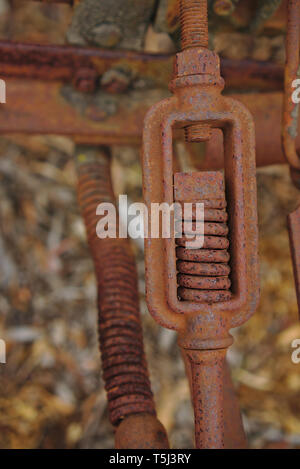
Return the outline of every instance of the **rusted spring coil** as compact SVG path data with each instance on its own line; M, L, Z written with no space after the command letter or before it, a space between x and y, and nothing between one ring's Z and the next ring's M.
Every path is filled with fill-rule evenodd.
M186 222L182 228L186 227L183 237L176 240L178 246L176 249L178 275L177 280L179 286L178 291L178 296L183 300L206 303L212 303L229 300L231 296L230 288L231 284L229 276L230 272L228 247L229 247L227 220L226 199L220 199L201 201L204 205L204 245L199 249L188 249L185 247L188 239L185 235L189 235L196 232L195 217L196 213L193 209L191 219L185 218Z
M154 405L143 347L142 330L140 320L136 269L134 257L128 239L98 239L96 231L96 225L99 219L96 215L96 207L103 202L109 202L115 205L115 201L111 182L109 152L106 148L97 149L84 147L78 150L78 195L79 203L85 223L89 245L94 262L98 291L99 331L100 347L103 365L103 374L108 400L108 406L111 423L116 426L125 417L132 414L142 413L155 414Z

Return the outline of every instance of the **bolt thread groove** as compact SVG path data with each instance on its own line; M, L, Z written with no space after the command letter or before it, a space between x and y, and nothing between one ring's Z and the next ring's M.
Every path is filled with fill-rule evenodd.
M180 0L180 13L181 35L181 46L183 50L193 47L208 47L208 31L207 8L207 0Z

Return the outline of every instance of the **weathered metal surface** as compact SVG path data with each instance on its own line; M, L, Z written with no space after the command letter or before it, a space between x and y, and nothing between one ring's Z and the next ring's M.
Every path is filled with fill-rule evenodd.
M283 75L284 75L282 66L271 62L258 61L247 59L241 61L222 58L220 59L221 69L221 75L224 79L226 83L226 90L231 88L236 90L243 89L247 90L252 89L264 91L275 91L282 90L283 86Z
M299 61L300 43L300 0L289 0L287 4L288 8L288 18L286 38L286 54L285 77L285 86L283 112L282 141L286 158L291 167L300 170L300 157L296 149L296 139L298 132L298 125L299 105L292 98L295 87L293 83L297 78L300 79L300 65ZM300 183L298 187L300 188Z
M25 80L21 81L7 80L6 92L7 96L7 104L0 108L0 133L53 134L79 137L81 142L107 144L137 144L141 141L142 127L142 120L149 106L156 102L161 95L154 90L147 92L136 92L125 94L122 98L106 95L102 93L90 96L88 100L82 99L81 93L76 93L71 87L63 87L57 83L48 83L37 81L33 82Z
M7 76L24 78L34 78L48 81L57 80L68 83L73 83L82 70L88 70L98 81L109 69L125 69L140 80L144 80L152 86L165 88L172 72L172 57L168 55L156 55L139 52L103 49L71 46L40 45L36 44L16 43L8 41L0 41L0 76ZM279 73L275 79L279 87Z
M232 380L229 366L226 362L224 369L224 398L223 396L224 404L224 426L225 436L224 440L225 444L225 448L230 449L245 449L247 446L247 440L243 426L242 418L239 404Z
M196 0L186 0L183 2L179 2L180 21L181 31L181 46L182 50L195 47L208 47L208 23L205 19L207 18L207 2Z
M70 92L70 99L65 98L65 88L58 83L45 83L38 81L7 79L7 103L0 108L0 133L5 134L23 133L28 134L52 134L72 136L79 142L101 144L137 144L141 143L143 121L149 107L165 97L167 92L161 90L133 91L117 97L100 95L99 104L93 95L87 100L82 100L80 94ZM283 154L280 136L281 126L282 94L278 93L269 93L265 94L237 94L232 96L242 102L251 112L255 121L256 133L256 157L258 166L263 166L286 162ZM215 133L210 141L206 143L207 147L206 158L201 159L195 154L195 163L198 169L221 169L224 164L222 135ZM296 145L300 150L300 121L298 125L299 130ZM192 146L190 152L196 151Z
M191 362L193 401L195 416L195 437L197 448L221 449L225 447L224 420L224 390L223 386L226 349L219 349L217 350L206 350L200 352L196 350L188 351L187 354Z
M213 303L222 300L231 298L229 273L230 273L228 248L229 242L227 238L228 230L226 223L227 218L223 176L221 172L196 172L192 173L174 173L174 202L195 204L204 202L204 226L203 247L199 249L186 249L186 235L196 234L195 217L196 213L191 213L192 219L189 223L188 214L183 213L182 229L183 237L176 239L177 268L178 272L177 278L178 286L178 296L183 300L188 300L196 302L206 302ZM228 259L220 264L220 253ZM205 254L206 260L202 261Z
M155 411L143 347L142 327L140 321L138 288L135 262L128 239L112 238L99 239L95 229L99 220L96 214L97 205L104 202L115 204L110 173L110 157L108 148L101 148L77 147L78 175L78 195L79 203L85 223L90 250L94 261L98 293L99 327L100 350L102 355L103 373L108 399L108 405L111 423L118 425L126 416L141 413L146 413L155 415ZM110 219L111 224L115 224L116 220Z
M294 275L296 291L298 304L299 315L300 317L300 206L296 210L288 215L288 224L290 244L291 253L293 264Z
M144 198L150 214L151 204L165 202L170 206L174 203L173 156L172 144L174 128L192 129L189 139L211 137L207 127L221 129L224 135L224 156L227 209L229 214L231 289L231 297L219 297L216 302L202 298L198 301L189 297L183 301L178 298L175 236L163 239L145 238L146 282L146 294L148 307L152 315L162 326L179 331L179 345L185 349L191 361L191 373L193 377L196 447L201 448L224 448L223 387L223 368L226 349L233 342L228 330L245 322L256 310L259 294L257 246L257 225L254 124L248 111L237 101L220 95L225 83L221 77L218 56L204 47L207 16L197 16L197 5L201 4L199 12L207 11L207 1L181 0L181 23L185 29L184 50L175 57L174 76L170 86L174 96L159 103L151 108L145 119L143 142L143 172ZM225 244L212 235L206 248L225 248ZM151 233L151 215L147 223ZM156 259L165 260L158 265ZM200 185L194 190L202 190Z
M245 449L247 446L247 442L242 422L241 414L237 397L234 389L229 366L225 361L224 370L224 376L223 387L224 393L223 397L224 407L224 445L226 449ZM193 399L192 373L191 366L191 362L187 355L188 352L181 348L181 352L189 382L191 397Z
M87 47L45 45L18 43L7 41L0 41L0 77L31 78L49 81L57 80L67 83L76 83L83 70L89 72L93 80L94 88L104 85L99 79L112 70L126 72L130 78L130 85L134 86L135 82L139 87L143 79L145 87L160 87L165 88L172 75L173 55L161 54L151 54L139 52L103 49ZM282 66L268 62L262 62L251 60L238 61L227 59L221 59L221 72L226 81L227 88L242 89L253 89L271 91L282 90L284 74Z
M169 442L164 428L157 418L149 414L135 414L137 415L132 415L124 419L120 424L116 430L115 437L115 449L165 449L169 448Z
M245 105L252 115L255 123L256 155L257 166L265 166L271 164L277 164L286 162L283 152L281 138L282 119L281 118L282 111L283 95L278 93L268 93L264 94L244 94L230 95L238 100ZM216 132L211 140L206 143L207 148L206 152L207 156L199 168L212 169L219 169L223 167L223 158L224 152L222 144L223 140L221 132ZM300 122L298 122L298 135L296 139L296 147L300 150ZM192 145L189 151L196 152ZM195 157L193 161L198 161Z

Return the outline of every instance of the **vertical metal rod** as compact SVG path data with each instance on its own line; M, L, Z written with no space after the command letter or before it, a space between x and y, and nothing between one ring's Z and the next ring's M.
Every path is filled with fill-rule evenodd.
M223 400L223 391L224 371L226 352L225 348L216 350L188 351L188 356L191 362L191 366L193 393L193 399L195 418L195 438L196 448L203 449L224 449L224 423Z
M297 299L298 303L299 317L300 315L300 205L296 210L288 215L288 225L290 244L291 253L293 264L294 275L296 291Z
M223 398L224 408L224 443L225 449L247 449L247 440L243 426L241 414L238 399L236 394L231 376L230 368L225 359L224 372L224 394ZM182 356L184 363L189 383L191 397L193 396L192 373L191 366L191 362L187 355L185 350L181 349Z
M182 51L192 47L208 47L208 31L207 8L207 0L180 0L180 13L181 35L181 41Z
M300 41L300 0L288 0L287 21L286 44L286 57L284 83L285 92L284 92L283 115L282 142L285 155L291 167L298 172L298 178L299 180L300 160L299 156L297 153L295 143L298 131L298 124L299 104L292 99L293 92L295 89L294 80L300 77L299 59ZM300 183L298 182L297 186L300 187Z

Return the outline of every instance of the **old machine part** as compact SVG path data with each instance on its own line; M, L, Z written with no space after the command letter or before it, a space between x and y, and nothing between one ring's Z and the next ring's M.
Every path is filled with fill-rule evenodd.
M224 417L223 386L226 351L233 341L228 330L243 324L256 311L259 295L257 240L257 223L254 125L251 116L240 102L220 95L225 83L220 74L219 57L208 48L207 0L180 0L180 11L182 51L176 55L174 66L174 77L170 84L174 96L153 106L146 116L143 137L143 160L144 196L149 214L153 203L166 203L170 206L175 202L204 204L204 245L199 249L186 249L186 235L176 241L174 236L157 239L149 237L145 241L146 279L146 291L148 308L155 319L163 326L178 331L179 344L190 362L195 420L195 439L197 448L224 448ZM213 128L222 129L224 137L224 181L221 173L209 172L186 174L174 174L172 145L174 128L184 129L187 142L208 141ZM193 226L195 213L193 209L189 220ZM160 265L155 262L156 258L165 259ZM151 216L147 222L151 228Z
M94 263L98 294L98 325L101 356L110 419L115 429L115 448L169 448L166 430L157 418L144 350L139 305L135 259L128 239L98 239L96 232L96 208L100 202L115 203L110 170L110 149L103 145L140 143L144 116L149 107L160 98L165 98L147 112L143 134L143 189L149 215L148 226L151 233L151 203L177 204L182 210L183 218L174 212L174 226L183 234L178 238L147 238L145 242L147 303L150 312L158 323L167 328L176 330L190 385L195 415L195 439L197 448L241 448L247 445L226 359L226 351L233 341L229 331L247 321L256 310L259 297L258 273L255 144L258 165L289 162L293 183L300 189L299 127L298 104L292 99L296 81L300 79L299 58L300 0L287 0L288 15L285 70L275 63L221 58L208 48L207 5L217 16L228 17L238 9L239 0L179 0L182 50L175 56L173 76L171 72L172 55L168 54L155 55L140 51L145 32L158 2L147 0L146 15L140 0L135 1L137 9L129 12L136 28L122 24L128 9L124 0L117 0L112 11L108 1L102 11L92 1L81 2L70 0L40 0L46 3L59 2L77 5L69 36L74 38L81 26L84 36L66 46L16 43L0 40L0 76L8 79L7 104L1 107L0 129L2 133L56 134L73 136L77 143L76 158L78 173L78 198ZM206 142L207 152L205 159L197 164L197 172L185 173L174 170L172 142L182 133L188 146L195 142ZM298 301L300 312L300 207L288 216L290 239ZM258 6L247 31L256 32L279 6L281 0L262 0ZM221 96L225 80L231 91L250 89L255 93L235 95L237 99ZM203 230L197 231L197 208L201 203ZM105 24L107 13L112 16L121 7L116 23ZM200 236L200 245L189 248L190 235ZM282 150L280 146L280 113L283 97ZM168 29L174 33L176 19L170 14ZM172 96L167 98L166 84L169 79ZM213 129L219 129L224 137L214 134ZM252 115L256 125L256 142Z

